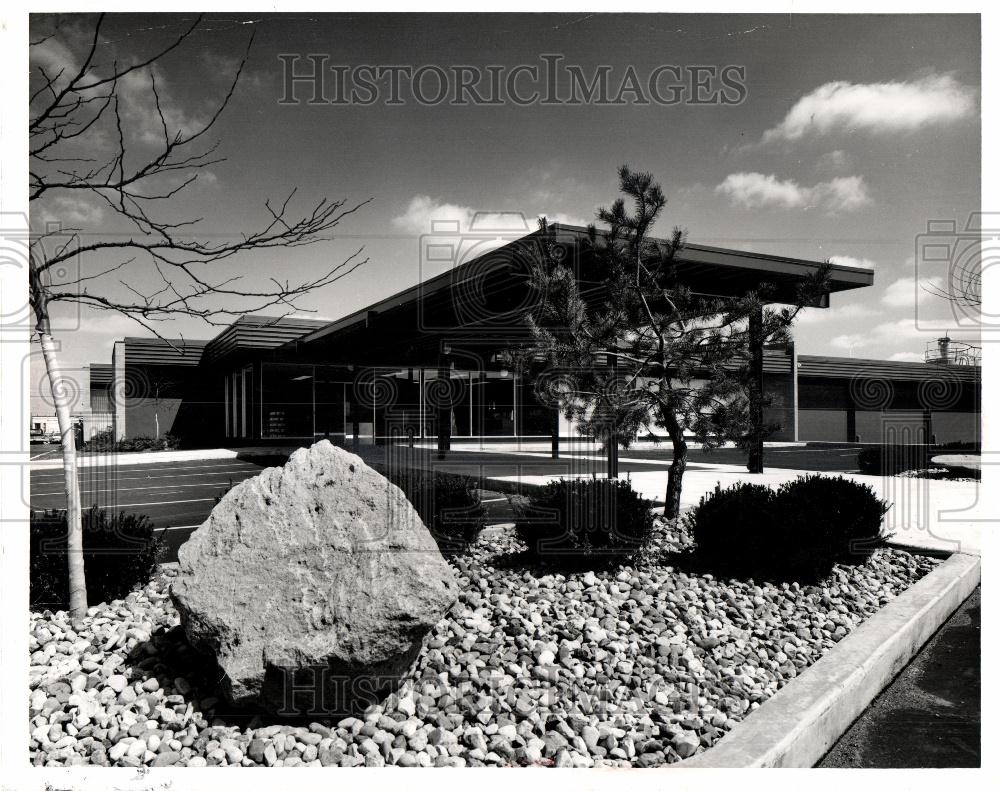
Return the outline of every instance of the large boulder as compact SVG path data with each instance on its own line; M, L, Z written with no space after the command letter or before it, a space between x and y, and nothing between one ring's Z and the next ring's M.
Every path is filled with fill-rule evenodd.
M438 622L458 596L457 580L424 524L400 490L358 458L324 440L294 453L283 468L271 468L231 489L178 552L180 570L171 591L190 643L214 653L223 674L223 689L234 705L261 707L276 714L326 714L355 713L392 688L417 655L424 635Z

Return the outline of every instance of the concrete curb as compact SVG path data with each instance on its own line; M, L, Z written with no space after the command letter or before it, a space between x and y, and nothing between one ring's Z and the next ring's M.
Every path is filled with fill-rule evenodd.
M886 687L980 582L980 557L956 553L851 633L808 669L774 695L708 751L671 766L678 768L718 768L813 767L870 703Z

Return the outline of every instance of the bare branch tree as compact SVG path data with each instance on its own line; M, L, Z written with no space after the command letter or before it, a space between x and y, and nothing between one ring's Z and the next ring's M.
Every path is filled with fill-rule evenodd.
M981 307L981 261L975 256L961 259L949 272L949 281L944 287L933 285L922 285L925 291L941 298L948 300L957 306L973 308L978 311Z
M125 316L158 337L157 323L176 317L194 317L211 324L227 323L234 315L276 308L282 314L297 310L296 299L341 280L366 262L361 247L320 275L295 282L272 277L261 288L244 285L242 275L220 274L220 265L246 252L299 247L332 240L335 228L369 202L324 198L300 214L293 211L294 188L280 202L264 201L261 226L232 239L199 239L197 225L203 218L168 219L163 209L173 207L206 169L225 160L217 153L219 142L208 139L235 94L254 41L251 33L229 86L204 121L190 129L171 130L156 69L163 58L186 43L202 21L197 17L164 46L122 64L103 34L104 14L97 17L86 47L74 63L60 64L57 71L40 65L32 69L29 122L29 194L33 209L62 196L84 196L109 211L128 231L118 234L64 224L57 233L47 229L33 238L29 253L29 296L61 432L67 507L71 616L81 618L87 609L80 502L67 382L63 381L51 321L51 307L60 303L72 303ZM121 90L125 80L147 77L159 139L152 149L131 143ZM150 265L158 281L154 286L139 286L126 270L140 260ZM57 24L53 32L32 37L32 49L71 35ZM112 296L111 286L119 286L125 297Z

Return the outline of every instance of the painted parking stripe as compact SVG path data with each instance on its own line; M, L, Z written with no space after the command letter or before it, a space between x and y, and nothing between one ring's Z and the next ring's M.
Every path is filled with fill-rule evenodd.
M169 474L169 478L202 477L214 475L232 475L256 473L259 468L246 469L245 467L233 470L227 470L208 472L191 473ZM93 477L114 477L116 481L129 480L145 480L166 477L162 474L158 475L148 475L142 475L124 476L126 475L90 476ZM61 485L62 477L57 480L50 481L44 481L36 485L49 486ZM160 473L172 473L172 471L167 470Z
M134 491L155 490L175 490L200 487L220 487L226 484L219 482L210 482L208 483L185 483L183 484L127 488L115 486L111 487L103 487L82 489L80 493L118 493ZM65 493L61 491L49 492L36 492L32 492L40 497L51 496L61 496Z
M176 500L152 502L143 502L127 504L117 504L109 507L114 508L138 508L150 506L158 506L182 504L186 503L215 502L217 498L204 498L180 500Z
M216 498L206 498L177 500L150 502L146 502L119 504L108 504L106 507L110 510L128 508L137 508L155 506L174 505L188 503L215 502Z
M247 462L211 465L172 467L157 465L156 464L135 466L118 465L113 463L77 468L80 474L114 471L121 473L140 473L148 471L152 473L165 473L177 470L210 470L217 471L221 468L245 469L254 469L261 470L265 468ZM31 471L31 478L54 478L61 479L63 475L61 470L54 471L47 470L43 471Z
M193 464L182 462L165 462L142 464L137 464L126 462L118 462L112 457L108 457L106 464L98 464L78 467L80 470L113 468L130 472L140 472L151 470L210 469L229 466L259 466L248 460L228 459L223 459L215 461L206 460L207 463ZM55 469L42 469L34 472L34 474L41 475L49 474L54 475L61 474L61 470Z

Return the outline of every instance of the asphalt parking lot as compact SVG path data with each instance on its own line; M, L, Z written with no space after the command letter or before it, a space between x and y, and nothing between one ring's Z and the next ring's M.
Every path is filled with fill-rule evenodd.
M219 496L234 484L258 474L264 467L279 462L274 458L185 461L157 464L129 464L120 455L114 465L85 467L80 470L83 505L147 514L157 528L165 531L164 561L176 560L177 549L208 516ZM770 447L765 449L765 465L774 467L831 471L855 469L857 450L843 447L811 447ZM560 463L548 459L500 453L476 453L457 449L449 454L448 465L496 468L497 463L514 465L525 474L543 473L549 465ZM32 471L30 475L30 504L33 509L63 508L65 504L60 469ZM745 463L745 457L739 450L719 449L707 454L693 450L690 463ZM484 498L489 522L509 521L510 515L506 497L486 492ZM668 449L633 449L622 452L622 457L662 461L666 470L670 457ZM650 464L631 465L623 461L620 468L623 475L632 469L650 471ZM573 455L573 450L563 448L563 460ZM54 456L58 457L59 446L48 446Z
M86 467L80 470L82 504L85 509L95 505L103 508L147 515L158 530L163 530L164 548L161 562L176 562L178 549L196 528L207 519L218 497L233 485L258 474L266 467L277 462L273 459L261 459L257 462L227 459L154 464ZM33 510L65 508L62 470L31 471L30 480L31 488L30 505ZM510 520L510 513L506 496L486 491L483 495L488 525Z
M95 505L112 510L147 514L157 528L165 530L165 561L176 560L176 550L207 517L215 503L216 498L233 484L258 474L263 467L246 461L228 459L224 460L182 462L162 464L100 466L81 468L80 473L82 503L85 508ZM30 504L32 509L65 508L61 470L32 471L30 478L31 489Z
M911 662L842 736L817 766L823 768L975 768L981 766L981 591L978 587L921 650Z

